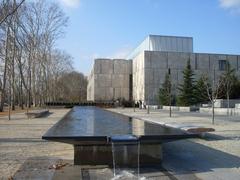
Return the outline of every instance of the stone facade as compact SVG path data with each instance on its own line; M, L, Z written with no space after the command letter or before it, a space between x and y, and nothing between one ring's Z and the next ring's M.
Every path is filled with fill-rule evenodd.
M95 59L93 68L90 75L88 79L87 96L87 100L90 101L111 101L116 100L120 98L124 98L126 100L130 100L130 97L132 97L130 88L131 84L132 68L132 61L130 60L116 59Z
M172 90L175 93L177 93L179 84L183 82L183 71L186 66L188 60L190 60L191 66L194 71L195 79L200 78L203 74L207 74L211 82L213 78L214 74L213 72L215 71L215 76L216 80L224 71L224 67L223 70L220 61L229 62L231 66L236 69L236 73L240 78L240 56L236 55L218 54L194 53L172 52L150 51L145 51L136 56L133 60L133 100L140 100L152 105L157 104L157 96L159 88L161 87L165 79L165 76L169 69L171 70Z
M230 63L231 67L235 68L237 76L240 77L240 55L217 54L203 53L196 53L192 52L192 38L186 37L157 36L149 35L130 55L132 60L104 59L96 59L94 62L94 66L89 77L88 92L88 100L94 101L103 100L107 101L114 100L118 98L123 98L127 100L132 99L136 101L140 100L147 104L155 105L158 104L157 99L158 91L164 82L166 73L171 70L172 88L173 93L178 93L178 86L183 80L183 71L186 66L188 60L190 60L191 66L194 71L195 79L198 79L202 74L207 74L210 80L212 80L215 73L216 80L224 71L227 63Z

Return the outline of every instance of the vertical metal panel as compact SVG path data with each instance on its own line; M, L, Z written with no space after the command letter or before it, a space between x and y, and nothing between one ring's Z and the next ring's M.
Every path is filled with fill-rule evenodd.
M151 35L150 38L150 47L152 48L148 50L152 51L162 51L179 52L193 52L192 41L193 41L192 38L186 37L181 37L163 36L155 36ZM147 50L149 49L145 49Z
M127 59L133 59L135 57L141 52L145 50L150 50L150 47L149 44L150 46L149 41L149 35L139 46L130 53L127 57Z
M185 52L192 53L193 51L193 38L189 37L184 37L168 36L150 35L126 58L131 59L132 59L138 54L143 51L161 51L180 52Z

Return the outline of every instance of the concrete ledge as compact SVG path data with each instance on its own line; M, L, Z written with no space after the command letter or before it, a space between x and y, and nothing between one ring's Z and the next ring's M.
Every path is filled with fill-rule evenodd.
M235 104L235 108L238 109L240 109L240 102L239 104Z
M203 133L212 132L216 130L212 128L208 128L200 126L193 125L189 125L183 124L185 125L178 124L174 124L164 123L166 124L162 124L168 127L170 127L178 129L185 131L189 133L199 134Z
M180 112L192 112L200 110L199 109L199 107L189 106L185 106L187 107L180 106L179 109Z
M214 111L216 115L228 115L228 109L226 108L214 108ZM240 108L229 108L229 115L240 115ZM210 114L212 113L212 109L211 107L209 108L200 108L200 113L206 113Z
M226 99L216 99L216 102L214 103L215 107L220 108L227 108L228 106L228 100ZM235 104L239 104L240 103L240 99L230 99L229 102L229 107L231 108L233 108L237 105Z
M195 133L200 133L213 132L216 130L212 128L198 127L190 127L186 128L181 128L184 129L188 132Z
M171 108L173 111L188 112L198 111L200 109L198 107L188 106L171 106ZM169 110L170 108L170 106L163 106L164 111L165 110Z
M175 111L179 111L179 107L177 106L171 106L171 110ZM170 106L163 106L162 109L165 110L170 110Z
M47 115L49 112L49 110L45 109L41 110L37 110L31 111L27 113L24 114L26 114L28 118L37 118Z
M159 109L159 106L157 105L147 105L146 108L150 107L149 108L149 109L154 110Z

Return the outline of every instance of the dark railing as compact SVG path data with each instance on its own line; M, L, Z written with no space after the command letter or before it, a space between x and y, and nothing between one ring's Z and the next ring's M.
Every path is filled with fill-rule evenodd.
M110 107L114 107L114 102L98 102L86 101L84 102L46 102L45 105L51 107L57 106L58 107L72 108L74 106L90 106L105 107L105 108Z

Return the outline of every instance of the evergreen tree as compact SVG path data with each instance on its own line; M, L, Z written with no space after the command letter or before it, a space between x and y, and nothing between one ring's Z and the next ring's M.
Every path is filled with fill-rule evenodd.
M230 94L230 98L233 99L240 99L240 81L237 77L236 75L234 78L234 82L232 86L232 90Z
M159 101L160 106L161 105L165 105L169 106L170 105L169 101L170 103L169 97L170 99L170 95L171 83L170 77L168 73L166 73L164 83L162 84L162 88L159 89L158 97Z
M205 84L206 82L205 83L206 79L202 76L201 76L196 83L195 88L195 93L196 103L201 103L205 102L209 100L208 95Z
M187 63L187 65L183 72L183 84L180 85L178 89L179 90L179 94L178 101L177 100L178 105L183 106L189 106L195 104L196 104L195 89L194 80L193 76L194 76L193 70L191 69L190 58Z
M221 91L219 96L220 98L229 99L233 98L232 94L233 94L236 89L236 85L238 84L238 80L235 73L235 69L230 67L232 66L230 64L228 61L226 68L225 72L224 72L220 78L221 78L221 79L224 83L223 82L221 89L222 87L222 91ZM236 90L239 91L239 89Z

